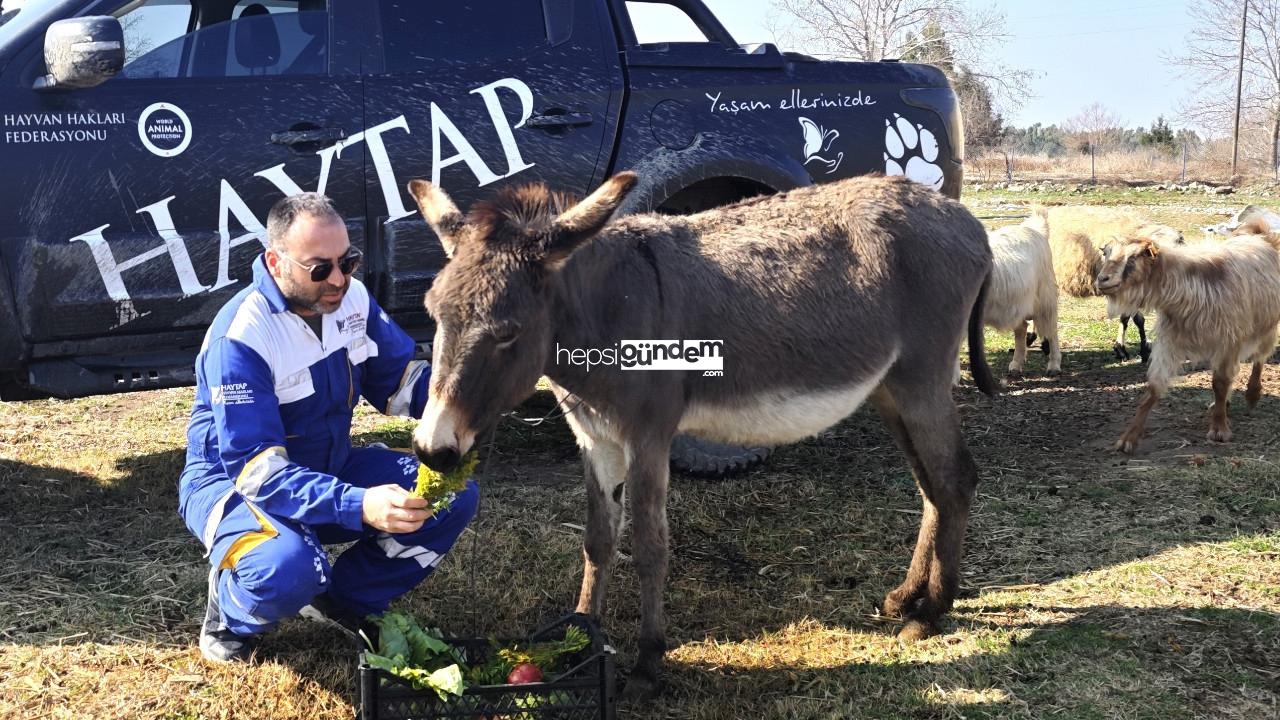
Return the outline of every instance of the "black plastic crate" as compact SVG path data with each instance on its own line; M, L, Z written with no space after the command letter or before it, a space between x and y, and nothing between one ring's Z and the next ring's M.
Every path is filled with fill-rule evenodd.
M439 718L502 718L509 720L614 720L616 708L614 673L614 650L599 627L585 615L569 614L537 631L521 643L563 639L567 626L575 625L584 629L592 642L587 648L565 659L570 669L543 682L518 685L468 686L463 695L442 700L432 689L416 690L407 681L367 664L361 651L357 671L359 694L358 720L433 720ZM462 638L446 640L462 650L468 665L483 663L494 649L487 639ZM499 640L504 646L511 641Z

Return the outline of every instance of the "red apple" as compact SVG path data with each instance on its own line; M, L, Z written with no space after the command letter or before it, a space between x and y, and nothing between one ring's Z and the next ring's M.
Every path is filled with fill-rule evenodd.
M542 673L538 667L531 663L520 663L515 666L507 676L507 683L514 685L534 683L543 681L543 677Z

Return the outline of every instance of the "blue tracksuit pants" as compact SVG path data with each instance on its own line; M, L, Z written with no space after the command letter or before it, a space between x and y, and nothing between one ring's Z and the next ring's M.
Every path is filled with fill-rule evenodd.
M417 532L392 535L367 526L360 532L334 525L307 525L266 514L234 492L226 503L209 552L224 624L236 634L248 635L270 630L278 621L295 615L318 594L326 591L335 602L360 617L383 612L393 600L410 591L434 570L476 512L480 492L473 479L464 491L457 494L450 508L429 518ZM395 483L412 490L419 463L413 456L377 447L352 449L347 463L336 475L344 481L365 487ZM186 526L198 537L203 537L209 517L193 509L218 505L212 502L181 502ZM322 545L355 541L331 566ZM199 483L197 492L224 493L233 486L229 478L225 482Z

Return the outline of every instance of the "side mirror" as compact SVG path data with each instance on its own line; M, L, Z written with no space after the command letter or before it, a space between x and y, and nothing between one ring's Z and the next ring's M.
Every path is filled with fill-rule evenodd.
M34 86L36 90L93 88L117 74L123 67L125 58L123 32L119 20L110 16L89 16L56 21L49 26L45 34L44 51L47 74L37 80Z

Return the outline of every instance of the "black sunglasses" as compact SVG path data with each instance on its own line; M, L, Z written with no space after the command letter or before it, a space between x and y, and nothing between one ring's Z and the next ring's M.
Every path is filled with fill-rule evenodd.
M323 282L331 275L335 261L327 260L311 265L305 265L293 259L281 251L279 255L294 264L310 273L311 282ZM353 247L341 258L336 262L340 271L345 277L353 274L359 267L363 258L363 252Z

